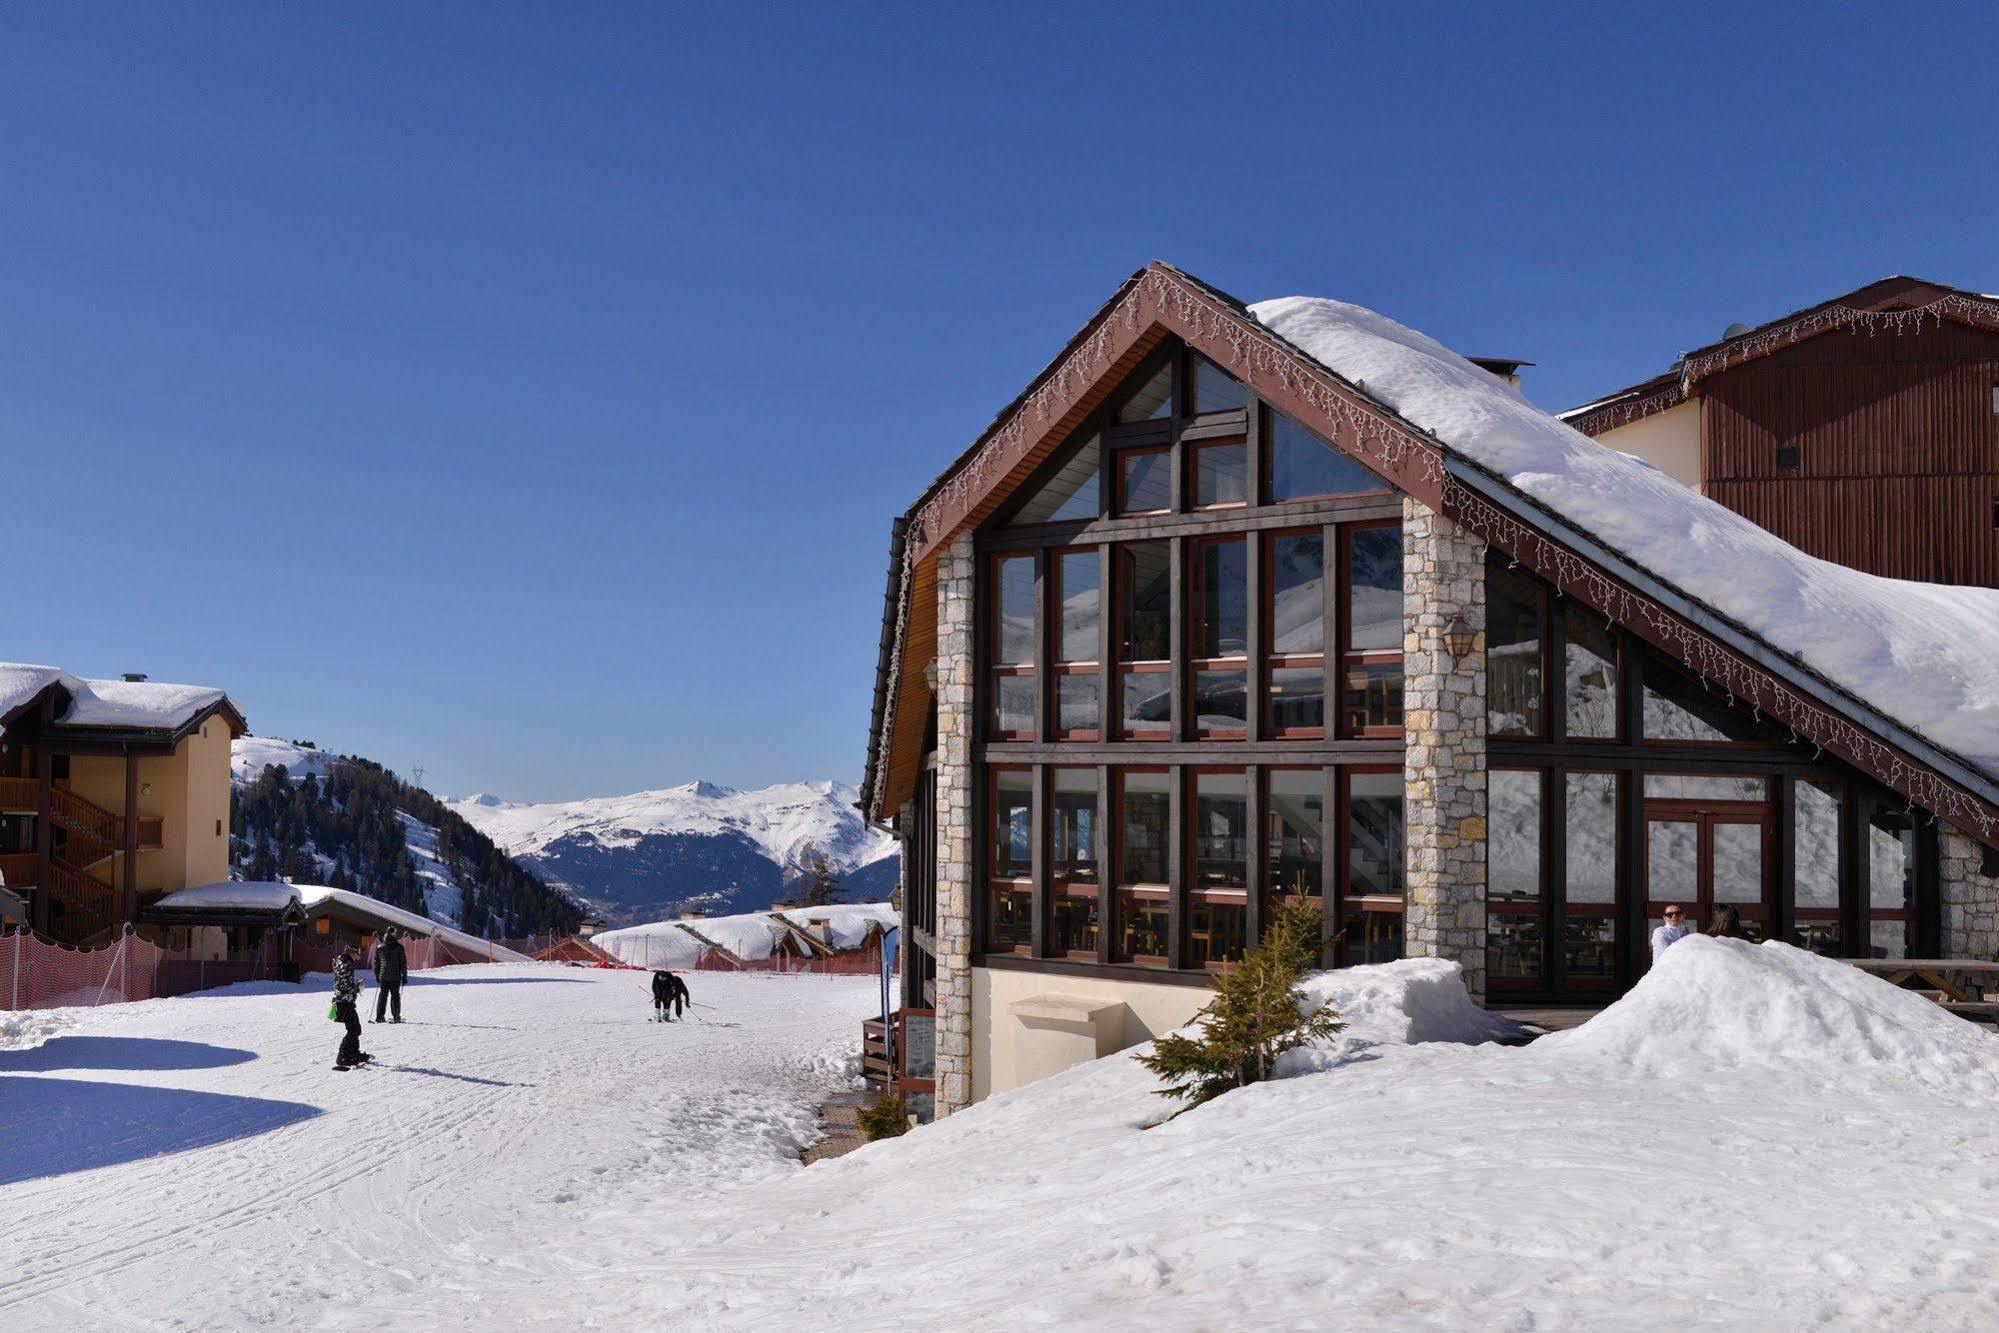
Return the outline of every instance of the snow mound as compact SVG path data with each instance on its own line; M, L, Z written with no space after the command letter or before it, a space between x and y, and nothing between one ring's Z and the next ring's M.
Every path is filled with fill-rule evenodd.
M1776 942L1761 945L1695 936L1676 943L1625 997L1574 1031L1549 1035L1529 1048L1535 1057L1578 1060L1660 1078L1702 1077L1714 1071L1769 1070L1846 1079L1860 1072L1893 1077L1933 1090L1962 1095L1969 1087L1999 1092L1999 1039L1928 1000L1841 962Z
M69 1024L69 1016L63 1013L31 1010L0 1012L0 1050L28 1049L40 1046Z
M1312 974L1303 984L1309 1010L1329 1003L1347 1027L1331 1042L1300 1048L1281 1057L1276 1067L1278 1078L1333 1068L1369 1047L1437 1043L1477 1044L1521 1036L1523 1030L1511 1021L1485 1011L1472 1002L1464 986L1461 967L1455 962L1436 958L1415 958Z

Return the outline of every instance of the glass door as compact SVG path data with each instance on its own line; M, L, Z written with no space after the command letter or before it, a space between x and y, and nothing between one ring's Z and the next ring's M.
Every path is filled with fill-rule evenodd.
M1718 905L1735 908L1745 937L1760 942L1769 934L1774 890L1771 860L1771 813L1768 807L1746 803L1705 807L1682 801L1651 801L1647 803L1646 873L1648 933L1663 922L1662 912L1669 905L1679 905L1695 930L1705 930Z

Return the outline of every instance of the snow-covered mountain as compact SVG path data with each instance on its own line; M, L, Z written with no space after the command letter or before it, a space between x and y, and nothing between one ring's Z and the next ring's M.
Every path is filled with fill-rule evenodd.
M812 851L825 855L849 900L887 899L900 875L894 836L866 825L855 808L856 788L831 781L812 781L743 792L700 781L664 790L555 803L514 803L483 794L445 804L544 878L595 904L612 925L655 921L695 907L720 912L764 909L786 895Z
M361 891L443 923L488 936L516 936L572 927L582 914L576 906L493 845L490 839L427 792L368 761L274 738L245 736L232 744L232 871L240 877L259 880L278 876ZM285 782L274 787L263 775L275 768L283 769Z

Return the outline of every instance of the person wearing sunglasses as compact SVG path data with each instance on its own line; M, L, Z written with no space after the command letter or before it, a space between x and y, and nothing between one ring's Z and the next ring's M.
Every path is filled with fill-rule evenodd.
M1666 949L1693 932L1694 928L1684 918L1681 908L1677 905L1668 904L1662 913L1664 924L1653 930L1650 937L1651 961L1656 966Z

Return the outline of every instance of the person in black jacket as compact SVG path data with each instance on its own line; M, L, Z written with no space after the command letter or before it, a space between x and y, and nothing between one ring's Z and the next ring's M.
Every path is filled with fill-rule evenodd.
M658 970L653 973L652 988L656 1011L661 1021L672 1021L675 1016L684 1012L685 1007L690 1001L688 989L682 980L670 970Z
M375 972L378 989L377 1009L374 1021L378 1024L383 1022L386 1014L393 1014L392 1022L401 1024L400 992L407 977L407 955L398 929L392 926L385 929L382 940L375 951Z
M335 1018L345 1026L345 1034L336 1061L335 1070L342 1072L370 1061L375 1057L360 1050L361 1024L357 1010L360 987L355 971L360 949L349 944L333 961L334 1003Z

